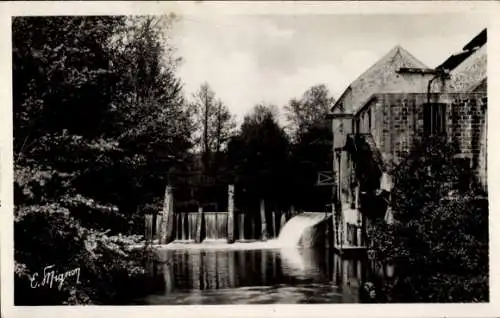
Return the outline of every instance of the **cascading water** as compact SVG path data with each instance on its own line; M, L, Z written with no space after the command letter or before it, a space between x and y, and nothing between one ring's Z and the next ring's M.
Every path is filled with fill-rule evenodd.
M227 214L223 212L204 212L206 234L204 243L198 244L186 244L182 241L172 242L163 248L174 250L181 249L229 250L249 250L280 249L283 255L283 260L291 270L292 268L294 272L302 272L310 269L303 263L304 259L300 247L311 247L325 238L321 223L326 221L331 216L321 212L306 212L295 216L287 222L282 227L278 238L265 241L255 241L246 239L230 244L226 242L227 234ZM192 224L194 229L196 226L196 213L186 213L186 218L188 225ZM238 217L238 221L252 224L251 219L246 219ZM195 230L191 237L195 238ZM251 226L251 230L256 226Z
M228 216L227 212L205 212L203 216L204 218L204 226L203 230L205 234L205 239L210 240L222 240L227 239L227 220ZM181 212L174 216L176 239L178 241L194 241L196 237L197 227L197 223L199 216L199 212Z
M206 239L212 240L213 239L227 239L227 219L228 215L227 212L205 212L204 216L206 224Z
M326 217L325 213L304 212L304 213L297 215L288 221L281 230L278 239L278 244L281 246L298 246L301 239L310 239L310 236L305 237L306 232L312 227L318 224L323 221ZM308 245L309 241L304 245Z
M244 228L245 230L245 215L243 214L239 214L238 216L239 224L238 226L239 240L242 241L245 239L244 232L245 234Z
M182 213L176 214L175 219L176 217L176 239L182 241L194 241L196 234L196 223L198 215L198 212L190 212L186 213Z
M189 240L195 240L196 234L196 224L198 216L198 212L194 212L192 213L188 213L187 231L188 235L187 238Z

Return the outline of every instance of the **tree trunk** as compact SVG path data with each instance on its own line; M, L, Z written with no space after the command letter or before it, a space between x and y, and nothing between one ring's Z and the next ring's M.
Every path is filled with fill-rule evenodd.
M204 131L203 135L204 149L203 154L204 158L203 159L204 171L206 172L208 169L208 159L209 149L208 134L209 114L209 108L208 91L205 91L205 98L204 113L205 111L204 118Z

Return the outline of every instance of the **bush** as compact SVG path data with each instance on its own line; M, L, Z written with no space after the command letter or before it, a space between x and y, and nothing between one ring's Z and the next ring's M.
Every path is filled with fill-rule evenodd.
M421 141L396 173L393 201L394 225L379 221L371 224L369 231L369 236L376 251L377 261L382 264L391 263L395 265L396 273L394 280L387 281L385 288L390 300L400 302L480 302L489 300L488 233L488 197L477 187L472 172L452 156L456 150L453 146L437 139Z
M126 251L126 245L137 243L143 238L139 236L109 236L103 232L84 228L63 208L51 210L41 208L38 212L28 214L15 223L16 260L15 305L99 304L111 304L117 302L123 295L119 294L120 290L117 285L132 282L136 279L145 275L141 260L137 254ZM78 275L68 276L61 285L56 279L49 283L49 276L44 274L45 268L48 273L53 270L55 274L78 270ZM37 282L39 287L33 288Z

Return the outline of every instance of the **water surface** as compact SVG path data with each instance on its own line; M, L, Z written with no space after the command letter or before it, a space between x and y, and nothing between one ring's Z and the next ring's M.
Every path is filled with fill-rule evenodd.
M273 240L266 242L238 242L234 244L227 244L223 241L214 240L198 244L177 242L169 245L159 251L156 258L148 265L148 273L160 282L157 289L144 297L136 300L134 304L168 305L177 304L181 305L194 304L276 304L313 303L355 303L359 301L358 287L362 278L362 260L341 258L327 249L321 249L290 247L281 247Z

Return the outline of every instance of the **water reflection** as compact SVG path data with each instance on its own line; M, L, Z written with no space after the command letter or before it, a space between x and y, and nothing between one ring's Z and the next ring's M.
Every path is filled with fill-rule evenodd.
M287 303L351 303L359 301L359 287L363 277L363 261L355 258L342 258L326 249L270 248L262 249L225 250L221 249L173 249L160 251L156 260L149 266L151 275L163 281L162 287L155 292L137 301L137 304L244 304Z

